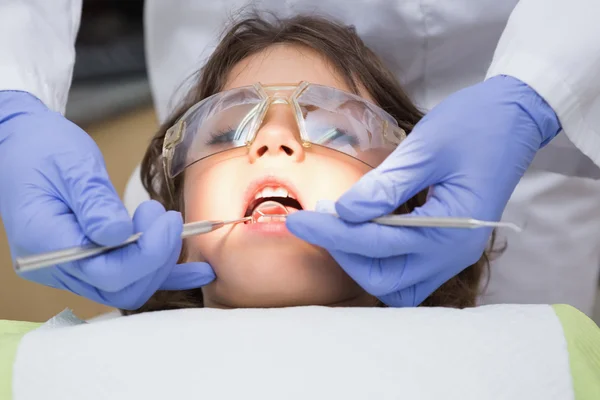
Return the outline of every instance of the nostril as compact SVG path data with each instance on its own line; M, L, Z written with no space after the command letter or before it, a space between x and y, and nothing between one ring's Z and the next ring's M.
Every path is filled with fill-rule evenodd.
M257 157L261 157L269 151L269 147L267 146L262 146L256 151ZM291 147L285 146L283 145L279 148L289 156L293 155L294 151Z
M257 151L257 153L258 157L262 157L267 151L268 150L267 146L261 146Z
M281 146L281 147L283 150L288 156L293 154L294 153L293 149L292 149L289 147L285 146Z

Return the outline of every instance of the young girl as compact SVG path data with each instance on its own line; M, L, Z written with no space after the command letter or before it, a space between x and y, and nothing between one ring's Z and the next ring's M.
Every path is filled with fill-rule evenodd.
M142 164L142 180L151 197L170 209L181 211L186 222L201 220L230 220L252 215L256 208L269 204L282 205L287 213L314 208L319 199L335 200L364 174L379 164L403 139L423 116L405 95L395 77L364 44L352 28L313 16L301 16L280 20L255 15L235 24L225 35L197 77L197 82L182 105L161 128L151 142ZM291 234L280 219L264 217L257 222L227 226L211 233L190 238L185 241L180 261L206 261L214 268L217 279L202 289L174 292L158 292L139 310L127 313L193 307L237 308L242 307L279 307L305 305L355 306L381 306L380 302L356 284L324 249L305 243ZM439 288L422 305L460 308L474 306L482 278L489 266L485 253L481 259ZM426 193L420 193L396 211L404 214L424 203Z

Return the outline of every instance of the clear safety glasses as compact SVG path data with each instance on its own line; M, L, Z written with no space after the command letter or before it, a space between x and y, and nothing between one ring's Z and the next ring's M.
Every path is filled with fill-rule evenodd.
M245 147L250 148L255 139L271 105L289 105L297 123L300 143L306 148L321 146L344 153L372 166L372 153L381 150L391 152L406 136L405 131L399 127L395 119L379 107L358 96L330 87L303 82L296 85L264 86L259 83L253 85L220 92L201 101L188 110L166 133L163 146L163 161L167 178L174 178L192 164L205 158L228 150Z

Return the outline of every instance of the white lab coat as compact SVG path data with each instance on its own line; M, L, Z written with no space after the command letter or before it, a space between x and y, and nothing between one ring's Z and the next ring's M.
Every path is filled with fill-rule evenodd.
M503 218L526 226L526 231L518 236L503 231L500 236L509 244L505 253L493 263L491 282L481 302L569 303L590 314L600 266L600 171L594 163L600 164L600 9L597 0L520 0L476 0L401 0L264 0L254 2L279 13L308 12L325 13L353 25L369 46L379 53L396 73L415 102L427 110L455 91L496 74L511 74L535 88L557 112L565 132L539 153L512 197ZM52 0L28 0L12 5L0 0L0 26L12 34L0 36L0 88L29 90L59 112L64 109L73 59L72 47L79 16L79 0ZM191 82L187 79L210 53L231 12L248 1L146 0L147 54L152 89L159 118L163 121ZM131 210L146 196L135 175L127 188L126 203Z

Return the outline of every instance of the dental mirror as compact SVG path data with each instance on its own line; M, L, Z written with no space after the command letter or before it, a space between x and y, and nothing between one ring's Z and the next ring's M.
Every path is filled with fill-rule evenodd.
M286 217L289 213L285 206L275 201L267 201L260 204L253 210L251 223L285 222Z

